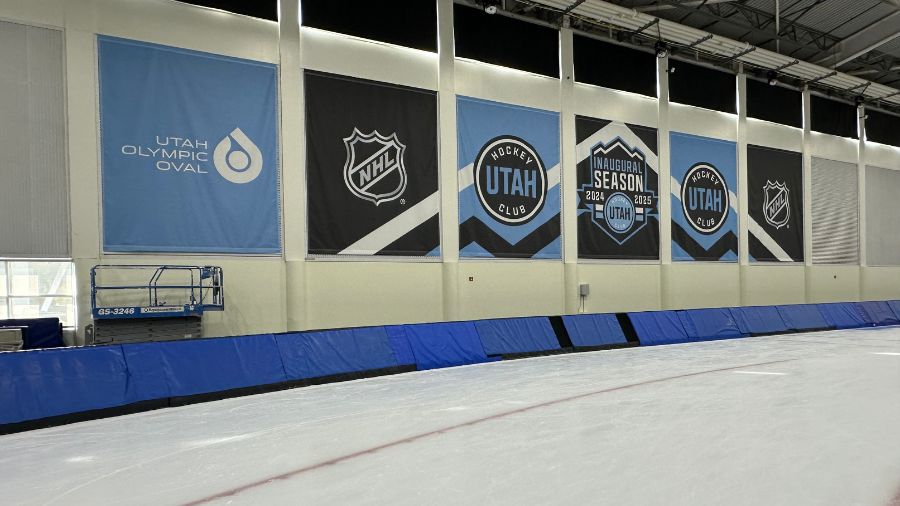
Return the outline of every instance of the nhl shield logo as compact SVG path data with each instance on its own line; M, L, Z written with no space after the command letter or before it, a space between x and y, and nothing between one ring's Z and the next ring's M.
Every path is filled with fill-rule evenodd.
M763 211L766 222L777 229L786 226L790 218L789 193L788 187L783 183L767 181L763 189L764 195Z
M403 159L406 146L398 140L396 133L384 137L377 130L365 135L355 127L353 132L349 137L343 138L346 150L346 159L344 167L344 180L348 189L359 198L373 202L376 206L381 203L391 201L401 196L406 189L407 177Z

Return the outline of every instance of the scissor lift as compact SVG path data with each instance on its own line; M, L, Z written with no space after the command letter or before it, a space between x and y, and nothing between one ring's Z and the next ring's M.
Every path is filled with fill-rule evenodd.
M91 342L99 344L173 340L202 337L202 317L206 311L224 311L223 273L221 267L210 266L158 265L96 265L91 270L91 305L93 321L93 334ZM136 284L134 280L141 277L143 272L150 277L146 283Z

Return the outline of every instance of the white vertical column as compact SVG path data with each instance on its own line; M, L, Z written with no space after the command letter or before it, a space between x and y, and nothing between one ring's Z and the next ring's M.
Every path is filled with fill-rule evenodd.
M299 0L281 0L279 18L279 47L280 69L279 73L281 181L285 275L286 324L287 330L300 330L307 328L306 309L305 266L307 226L306 212L304 95L303 90Z
M439 104L439 166L441 197L441 250L443 259L442 272L443 318L448 321L459 319L459 285L458 281L459 255L459 231L457 159L457 116L456 111L453 0L438 0Z
M737 76L738 121L737 126L737 163L738 185L738 238L740 273L740 305L746 305L749 297L749 288L746 281L749 267L749 231L748 172L747 139L747 78L742 65Z
M804 214L803 231L805 275L805 300L810 303L813 299L812 292L812 223L812 166L811 143L811 99L808 87L804 87L802 94L803 131L802 140L803 180L803 210Z
M566 19L560 33L560 101L561 143L560 158L561 176L560 185L562 210L561 214L562 248L565 281L564 286L564 305L566 313L572 314L579 312L578 277L578 258L576 192L577 188L576 165L576 142L574 100L574 65L573 34Z
M77 328L74 345L84 344L84 327L92 322L90 296L90 267L101 262L101 226L100 165L97 147L99 143L98 135L97 82L95 43L96 39L92 13L93 7L85 1L72 1L65 4L65 47L66 125L67 137L71 248L70 253L74 262L76 285Z
M672 262L671 215L671 188L669 111L669 57L657 58L658 94L658 134L659 148L658 152L659 168L659 201L660 243L660 261L661 265L660 280L660 307L664 309L675 307L675 301L671 300L670 291L670 273Z
M864 105L860 105L857 109L858 132L859 136L858 145L858 158L857 162L858 178L859 247L860 263L859 276L860 296L861 300L866 300L868 290L866 284L866 277L863 272L867 269L867 234L866 211L866 144L865 140L866 134L866 124L865 126L866 111Z

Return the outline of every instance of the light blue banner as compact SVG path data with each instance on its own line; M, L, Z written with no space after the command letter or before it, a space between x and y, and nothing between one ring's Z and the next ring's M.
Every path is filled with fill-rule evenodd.
M561 258L559 113L460 96L457 99L460 256L478 258L516 258L557 259Z
M733 262L738 260L737 144L730 141L709 138L676 132L670 132L671 172L672 259L678 261L718 261Z
M280 254L280 212L277 113L277 70L276 65L103 36L99 36L103 223L103 250L111 252L182 252Z

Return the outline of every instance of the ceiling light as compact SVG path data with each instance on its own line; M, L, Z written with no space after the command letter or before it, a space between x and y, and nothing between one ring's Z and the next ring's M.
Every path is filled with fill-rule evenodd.
M656 42L655 47L656 56L659 58L665 58L669 53L669 49L666 43L660 40Z

